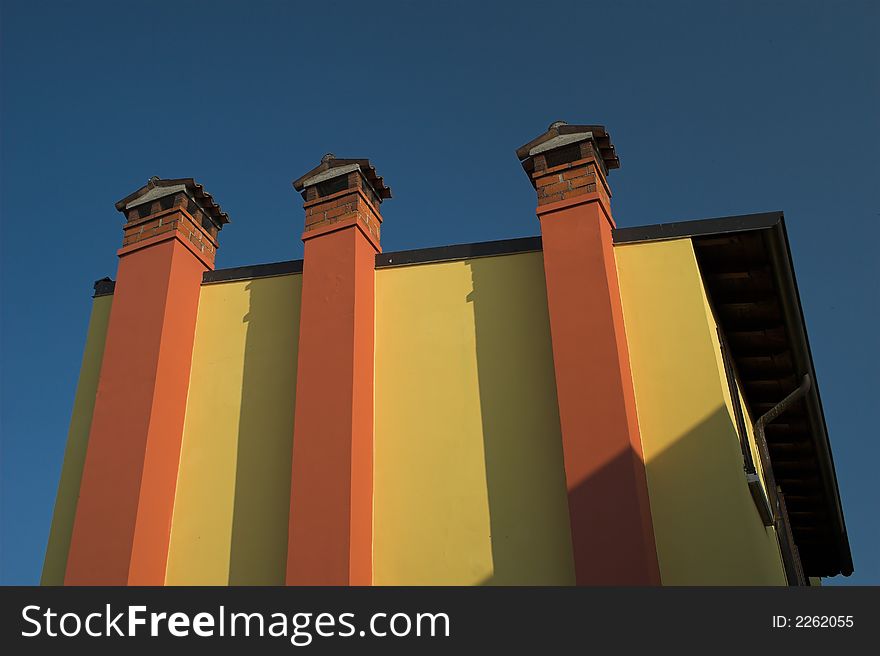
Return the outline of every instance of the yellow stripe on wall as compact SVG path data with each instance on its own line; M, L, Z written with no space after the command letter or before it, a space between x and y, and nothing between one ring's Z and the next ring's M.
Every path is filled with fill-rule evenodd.
M56 501L40 585L63 585L72 531L92 419L113 295L105 295L94 299L74 402Z
M706 297L690 239L617 246L615 250L651 504L662 582L666 585L786 585L786 581L773 528L764 528L748 490L713 316Z
M285 579L293 424L302 275L289 275L202 286L200 301L166 579L167 585L283 585Z
M376 275L376 348L374 514L374 583L380 585L573 584L574 577L562 451L541 253L522 254L377 270Z

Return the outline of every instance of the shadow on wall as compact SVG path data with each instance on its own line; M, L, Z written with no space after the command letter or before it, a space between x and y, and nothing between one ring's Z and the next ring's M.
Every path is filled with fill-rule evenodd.
M301 276L256 279L248 284L249 310L243 319L247 326L242 383L229 570L229 585L284 585L287 553L292 444L299 330L299 290L291 288L291 278L299 287ZM296 303L283 298L287 293L296 295Z
M647 468L656 541L663 585L784 586L786 582L774 531L763 525L747 488L733 422L725 408L719 408L649 461ZM535 556L517 542L525 531L541 531L541 522L527 513L515 513L515 504L524 504L522 495L528 486L519 486L512 480L516 461L523 453L501 454L504 432L492 429L485 432L487 471L492 532L492 550L495 572L482 585L541 584L572 584L573 580L563 581L553 572L539 572L528 558ZM609 479L616 481L630 469L633 454L621 453L568 493L568 501L574 502L597 489L607 488ZM603 516L596 516L595 521L603 523L613 522L619 513L613 497L601 507ZM613 572L614 563L603 563L599 572L603 581L629 579L629 572ZM621 556L631 544L611 545ZM599 544L609 536L598 532L594 538Z
M497 257L470 261L473 289L466 299L473 304L476 335L476 350L494 574L482 581L483 585L572 585L574 580L568 505L624 479L632 479L633 459L640 457L630 450L618 454L570 491L566 488L546 296L533 285L544 285L542 261L538 253L528 266L502 265ZM735 423L723 404L648 460L647 473L654 530L664 585L785 585L785 579L773 530L763 526L747 488ZM595 522L610 525L622 514L611 497L599 509ZM628 572L608 572L613 563L600 564L602 581L631 579ZM604 546L622 554L637 545L617 544ZM610 539L608 534L596 534L597 543Z
M774 530L763 525L747 486L740 447L734 421L725 406L720 406L658 453L648 458L647 471L655 536L664 585L787 585Z
M481 583L485 585L570 585L574 579L560 428L548 319L542 256L533 254L470 260L473 290L466 299L473 304L476 338L476 354L490 523L493 574Z
M470 260L472 290L466 300L472 304L476 335L476 355L493 574L481 583L493 585L571 585L574 581L567 499L587 495L609 477L618 480L630 454L619 454L570 492L566 488L541 254L531 254ZM229 572L230 585L283 585L285 576L299 312L299 276L255 280L248 283L249 309L243 320L247 325L245 342ZM764 528L748 493L734 423L723 404L670 441L670 446L649 457L647 472L663 584L698 585L785 584L773 531ZM601 508L614 518L618 510L612 498Z

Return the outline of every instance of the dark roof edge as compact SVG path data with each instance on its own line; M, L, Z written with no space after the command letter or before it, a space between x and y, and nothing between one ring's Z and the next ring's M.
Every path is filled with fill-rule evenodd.
M702 219L613 229L614 244L620 244L675 239L694 236L735 232L773 227L782 220L782 212L764 213L708 219ZM543 250L541 236L527 237L414 249L376 254L376 268L383 268L539 251ZM203 284L302 273L303 260L293 260L265 264L251 265L206 271L203 275ZM106 278L95 283L95 297L114 293L115 282Z
M778 224L783 219L783 213L779 211L715 218L680 221L650 225L619 228L613 230L614 244L620 244L667 240L715 234L722 234L770 228Z
M446 246L382 253L376 255L376 269L449 261L532 252L542 250L541 236L452 245Z
M376 269L383 268L530 252L543 250L541 236L526 237L424 248L382 253L376 255ZM679 238L708 234L740 231L771 227L780 221L782 212L767 213L709 219L705 219L614 229L614 243L619 244ZM203 275L203 284L215 283L301 273L303 264L302 259L205 271ZM107 279L96 282L95 296L112 294L115 283ZM99 291L98 283L103 283Z
M255 265L250 265L203 272L202 284L209 284L278 276L302 273L303 267L303 260L293 260Z
M825 416L820 393L793 264L790 246L783 217L780 212L779 221L766 233L773 258L780 266L774 267L787 329L795 347L793 353L796 367L802 372L810 375L812 384L806 398L807 412L815 442L822 475L829 489L833 491L834 520L838 530L838 544L841 574L848 577L853 571L852 555L845 523L839 489Z
M519 238L399 251L376 254L376 269L449 261L540 251L542 250L541 236ZM248 265L203 272L202 285L303 273L303 259L255 265ZM100 296L114 294L115 282L106 278L95 283L95 296Z
M485 257L540 251L542 248L540 236L511 239L390 252L376 254L376 269ZM208 284L303 273L303 260L288 261L207 271L203 275L203 284Z

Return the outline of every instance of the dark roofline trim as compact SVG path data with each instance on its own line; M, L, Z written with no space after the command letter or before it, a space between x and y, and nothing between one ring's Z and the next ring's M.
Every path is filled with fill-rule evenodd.
M703 219L614 229L614 243L619 244L672 239L703 235L734 232L772 227L778 223L782 216L781 212L766 213L710 219ZM376 255L376 269L521 253L542 251L542 241L540 236L528 237L441 246L382 253ZM292 260L279 262L206 271L203 275L203 284L302 273L303 260ZM99 295L113 294L113 285L103 287Z
M731 233L772 228L784 219L782 211L772 212L705 219L691 220L614 229L613 234L614 244L621 244L678 239L684 238Z
M272 263L236 267L203 272L202 284L209 284L287 275L303 273L303 260L292 260Z
M832 521L837 525L841 575L848 576L853 572L852 556L843 513L838 482L822 403L804 316L792 260L791 251L783 216L780 211L779 220L767 234L774 262L779 265L774 267L787 329L793 341L795 364L802 372L810 375L812 384L806 398L807 411L823 477L835 497L831 500L835 516Z
M380 269L404 266L496 256L541 251L542 246L541 236L462 244L376 254L376 268Z
M541 236L453 245L376 254L376 269L450 261L542 251ZM303 270L303 260L286 261L213 270L203 272L202 285L287 275L301 274ZM95 283L96 296L112 294L116 283L107 279Z
M471 243L376 254L376 269L450 261L541 251L543 249L540 236ZM293 260L266 264L253 265L207 271L203 275L202 284L210 284L303 273L303 260Z
M450 261L541 251L542 245L540 236L520 238L400 251L376 254L376 269ZM303 260L288 261L207 271L203 275L202 284L210 284L303 273Z

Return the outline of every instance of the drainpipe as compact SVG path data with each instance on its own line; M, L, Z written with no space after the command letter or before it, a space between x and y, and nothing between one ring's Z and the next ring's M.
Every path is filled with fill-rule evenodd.
M805 585L805 580L796 546L793 539L783 496L780 488L776 485L765 435L765 427L792 406L795 402L804 397L811 387L811 379L809 374L805 374L799 386L785 398L757 420L754 426L754 435L766 484L766 495L760 482L760 478L753 465L746 473L750 491L759 509L765 526L774 526L783 557L783 561L789 585Z

